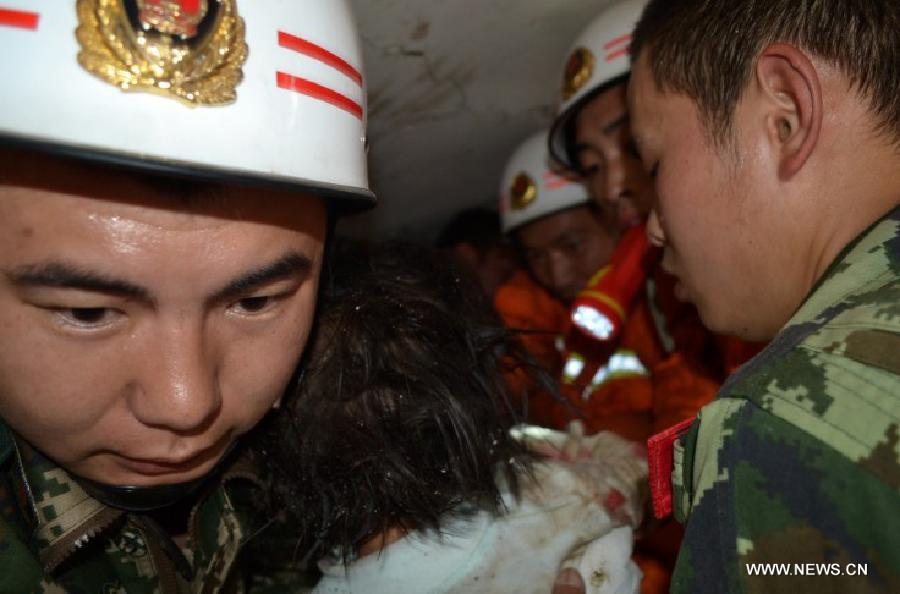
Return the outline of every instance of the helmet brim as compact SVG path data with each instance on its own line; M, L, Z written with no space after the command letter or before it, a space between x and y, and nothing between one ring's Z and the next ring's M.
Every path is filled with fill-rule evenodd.
M377 201L373 192L366 188L349 187L308 180L249 171L213 167L206 164L202 165L101 149L95 147L61 143L33 138L2 132L0 136L0 145L60 156L121 169L134 170L166 177L208 182L223 183L249 187L262 187L317 196L325 200L332 212L342 216L367 210L375 206Z

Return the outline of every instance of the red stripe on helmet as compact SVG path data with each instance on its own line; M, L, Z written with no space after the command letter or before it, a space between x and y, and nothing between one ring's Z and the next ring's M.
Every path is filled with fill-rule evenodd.
M545 187L549 190L555 190L569 185L573 182L565 177L551 170L546 170L544 173L544 179Z
M296 92L332 105L349 113L360 119L363 117L363 109L360 104L333 90L308 80L282 72L276 72L276 83L279 88Z
M566 187L573 183L569 181L561 178L554 181L549 181L544 184L548 190L556 190L561 188Z
M362 87L363 82L363 78L361 73L349 63L340 57L326 49L318 45L285 32L279 31L278 36L280 46L308 56L320 61L325 64L332 67L352 79Z
M0 26L6 26L31 30L37 30L40 16L38 13L7 9L0 7Z
M627 33L615 38L604 44L603 49L607 51L626 42L630 42L632 35L631 33Z
M606 55L605 60L606 62L610 62L624 55L629 54L630 50L630 45L616 51Z

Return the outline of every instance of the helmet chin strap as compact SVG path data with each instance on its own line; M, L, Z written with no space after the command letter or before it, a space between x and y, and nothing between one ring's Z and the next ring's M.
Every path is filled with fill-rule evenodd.
M202 485L222 471L229 461L237 442L233 442L214 467L204 475L187 482L170 484L146 486L112 485L98 482L78 476L72 476L88 495L105 505L133 513L143 513L170 506L191 495Z

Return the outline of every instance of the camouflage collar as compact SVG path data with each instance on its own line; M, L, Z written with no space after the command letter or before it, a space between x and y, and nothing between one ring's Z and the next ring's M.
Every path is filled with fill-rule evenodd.
M68 473L24 441L7 430L10 450L16 457L16 471L13 476L19 490L24 493L25 507L22 511L31 529L33 546L46 572L51 573L71 555L127 514L123 511L104 505L88 495ZM235 555L244 535L254 533L259 527L259 518L246 518L239 515L223 489L212 489L212 495L199 503L194 510L195 515L201 507L208 521L191 523L215 526L212 541L200 530L193 530L191 537L196 554L202 557L214 557L219 546L215 538L226 528L231 537L230 555ZM243 454L223 473L219 486L236 481L249 482L255 489L264 489L264 485L257 475L255 465L248 454ZM5 432L0 424L0 447Z
M869 283L883 284L888 276L892 274L890 262L900 248L900 207L895 207L863 232L843 249L813 288L807 298L788 323L787 327L802 325L824 318L833 317L837 312L830 311L834 305L842 301L848 296L864 291ZM844 274L852 268L852 274Z
M892 262L897 260L900 253L900 207L895 207L845 247L815 286L791 319L766 348L727 379L720 390L719 397L731 397L751 390L749 382L761 381L759 371L769 368L777 361L781 360L787 353L838 315L848 306L848 297L889 282L899 274Z
M30 518L32 525L33 544L46 571L51 572L65 559L85 544L89 540L124 515L122 511L107 507L87 495L68 473L33 448L22 439L13 438L17 458L18 478L25 493L28 507L26 516Z

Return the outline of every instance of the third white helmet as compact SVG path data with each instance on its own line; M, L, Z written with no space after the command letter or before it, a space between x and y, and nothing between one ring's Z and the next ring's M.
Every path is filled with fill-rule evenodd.
M517 149L509 160L502 179L500 194L500 210L503 232L506 233L531 222L562 210L589 203L590 199L587 191L582 185L564 177L552 168L547 149L547 130L532 136Z
M630 73L630 43L633 29L640 17L647 0L619 0L604 9L579 36L567 55L559 93L557 114L550 132L549 143L551 156L569 169L577 170L577 163L567 144L566 136L571 122L580 108L598 92L624 79Z

